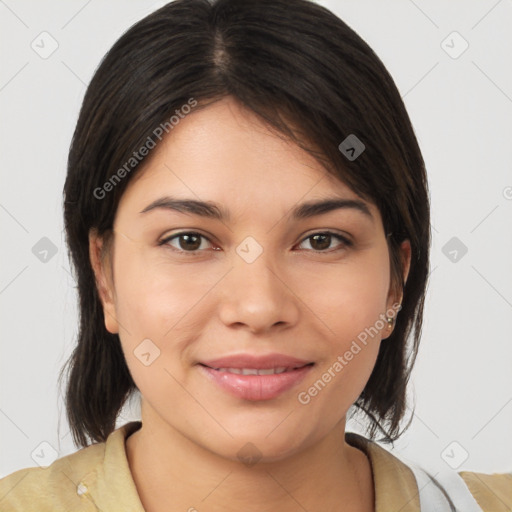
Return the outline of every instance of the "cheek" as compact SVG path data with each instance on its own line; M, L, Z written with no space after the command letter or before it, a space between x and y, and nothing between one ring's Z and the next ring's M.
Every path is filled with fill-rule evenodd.
M321 357L318 362L318 368L313 378L305 384L297 398L300 404L306 405L330 418L330 422L336 422L339 417L340 411L347 410L358 397L364 388L373 369L378 355L382 336L386 332L387 326L385 316L389 285L389 263L388 254L384 247L379 251L370 251L364 256L338 266L331 273L318 273L314 276L306 274L305 282L310 284L303 290L304 296L308 297L307 304L321 322L316 321L326 335L321 338ZM337 404L331 409L328 404Z
M333 343L341 350L347 341L357 337L359 333L374 326L386 309L390 283L389 268L389 259L386 246L372 249L334 265L318 269L318 264L303 268L295 287L300 291L300 297L306 306L324 325ZM376 326L380 329L384 327L381 319Z
M188 347L197 336L209 316L205 314L198 314L202 307L201 300L214 285L218 278L211 271L209 276L194 277L187 274L183 267L168 264L164 255L146 250L127 243L116 252L115 271L115 283L117 295L116 308L117 319L120 325L119 333L127 364L134 379L141 391L148 385L149 391L154 392L156 375L163 379L164 387L168 387L169 371L181 379L183 378L181 368L188 353Z
M183 270L178 267L171 267L159 253L159 249L145 249L134 245L124 244L128 246L120 248L116 262L116 288L117 294L116 311L118 315L118 319L124 326L127 333L134 336L152 337L161 341L165 336L197 301L201 297L200 292L194 285L195 281L186 277Z

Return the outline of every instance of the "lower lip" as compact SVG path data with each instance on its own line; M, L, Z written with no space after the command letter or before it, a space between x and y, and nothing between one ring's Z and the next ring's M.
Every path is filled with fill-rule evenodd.
M221 372L207 366L199 365L200 369L211 379L223 389L232 395L242 399L254 401L271 400L300 383L310 371L313 365L306 366L279 374L265 375L244 375L227 372Z

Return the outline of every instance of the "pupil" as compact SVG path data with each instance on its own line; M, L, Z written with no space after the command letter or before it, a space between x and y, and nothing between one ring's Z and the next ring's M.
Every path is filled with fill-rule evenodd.
M323 239L323 244L321 241L319 247L317 243L317 249L325 249L329 247L330 243L330 235L326 234L318 234L313 236L313 239L316 243L319 239ZM312 242L312 245L315 249L315 246Z

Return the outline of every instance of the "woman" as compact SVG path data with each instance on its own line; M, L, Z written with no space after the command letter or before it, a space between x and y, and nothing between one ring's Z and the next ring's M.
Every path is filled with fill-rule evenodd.
M1 481L1 510L146 510L321 510L354 511L428 510L436 500L453 511L456 502L465 504L463 510L495 510L512 504L508 490L512 476L466 473L443 493L417 469L410 468L372 441L380 431L387 442L398 438L405 409L406 386L418 348L429 263L430 228L428 191L423 159L400 95L382 63L360 37L329 11L308 1L270 0L175 0L139 22L121 37L105 57L88 87L70 150L64 194L64 211L67 240L77 279L80 302L80 333L68 367L67 412L74 439L83 449L44 468L30 468L13 473ZM115 431L115 422L122 405L137 389L142 396L141 422L130 422ZM346 415L353 404L369 417L368 438L345 432Z

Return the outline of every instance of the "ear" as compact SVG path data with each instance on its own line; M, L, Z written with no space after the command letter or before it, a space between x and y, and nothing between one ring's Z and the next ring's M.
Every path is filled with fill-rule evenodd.
M411 253L412 253L410 241L408 239L403 241L400 248L401 250L401 256L403 268L403 279L404 287L408 277L410 269L411 259Z
M411 261L411 246L410 241L406 239L401 243L400 248L400 258L402 270L403 282L405 286L409 273ZM394 304L402 302L403 289L399 289L398 286L393 283L393 284L390 288L388 296L388 307L390 307Z
M108 332L114 334L119 332L119 325L116 316L114 287L113 282L110 265L110 255L105 253L103 249L104 239L98 236L96 229L89 230L89 254L92 268L94 272L96 284L100 298L103 307L105 326Z
M406 283L409 273L411 261L411 245L409 240L405 240L401 243L400 250L400 257L402 269L403 283ZM387 311L395 311L395 320L399 310L395 310L395 306L402 303L403 295L403 289L399 289L397 285L393 284L390 288L387 300ZM382 339L389 337L394 329L395 321L390 329L385 329L386 332Z

